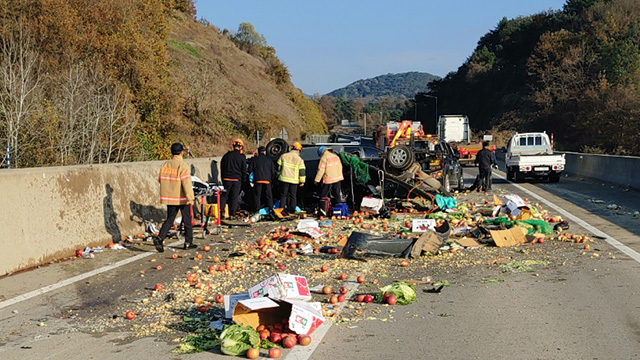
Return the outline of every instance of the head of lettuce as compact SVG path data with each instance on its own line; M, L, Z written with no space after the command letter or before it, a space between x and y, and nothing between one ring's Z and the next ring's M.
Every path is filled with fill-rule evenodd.
M221 353L229 355L245 355L250 348L257 348L260 343L260 334L250 326L234 325L230 325L224 329L220 336Z

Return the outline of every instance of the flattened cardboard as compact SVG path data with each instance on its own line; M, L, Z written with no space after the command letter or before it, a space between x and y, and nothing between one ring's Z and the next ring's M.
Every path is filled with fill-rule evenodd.
M455 242L464 247L478 247L482 245L474 239L472 238L464 237L460 239L456 239Z
M237 303L241 300L251 299L250 298L249 294L246 292L242 293L240 293L228 295L224 295L224 302L225 318L231 318L232 316L233 311Z
M423 237L427 239L423 247L422 251L427 252L433 253L437 253L439 249L442 245L442 243L438 238L434 232L426 232L420 236L423 238Z
M289 328L296 333L302 335L309 335L323 323L325 319L320 313L321 303L311 303L293 300L276 300L268 298L254 298L256 299L243 300L239 301L234 308L232 318L236 323L253 327L254 329L261 325L265 325L281 323L283 319L288 319Z
M527 242L525 236L518 226L515 226L510 229L506 230L491 230L490 233L493 240L497 247L506 247L513 246Z

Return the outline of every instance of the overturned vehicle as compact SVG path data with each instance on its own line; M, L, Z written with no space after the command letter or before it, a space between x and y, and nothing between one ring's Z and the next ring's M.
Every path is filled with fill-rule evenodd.
M406 143L386 147L382 150L378 148L355 141L349 142L304 144L300 154L305 163L307 180L298 197L301 208L313 212L320 199L320 188L314 185L314 179L317 172L320 156L317 150L322 146L328 147L341 158L343 165L343 173L344 179L341 184L343 199L333 202L345 202L353 209L360 209L364 197L372 197L384 200L385 207L412 207L422 211L435 208L435 197L438 193L450 197L452 178L456 178L455 183L458 187L462 187L462 170L453 152L446 142L442 142L435 138L418 138L411 136ZM290 148L284 139L274 139L266 145L266 154L275 161Z

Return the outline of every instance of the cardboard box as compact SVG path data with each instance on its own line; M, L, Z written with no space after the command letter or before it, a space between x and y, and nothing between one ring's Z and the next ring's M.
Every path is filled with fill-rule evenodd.
M268 296L274 299L301 300L311 300L311 295L306 277L302 276L280 273L270 277L249 289L248 292L250 298L255 298Z
M224 302L225 318L232 318L233 309L234 309L237 303L241 300L246 300L251 298L247 292L242 292L244 293L240 293L228 295L224 295Z
M521 211L521 209L529 209L526 203L520 196L514 195L509 195L505 197L505 207L508 213L512 215L517 216Z
M381 199L367 196L362 199L360 209L361 211L376 214L378 214L380 209L384 206L384 201Z
M433 231L435 232L436 223L436 219L413 219L412 222L412 232L415 233L423 233L427 231Z
M319 224L316 220L310 219L303 219L298 222L296 230L299 232L306 234L310 236L315 240L323 235L319 228Z
M323 323L326 319L320 314L321 303L311 303L293 300L277 300L266 297L238 301L234 308L232 318L236 323L253 327L254 329L261 325L267 325L281 323L283 319L288 319L289 328L296 333L300 335L309 335Z
M493 240L497 247L503 247L514 246L518 244L522 244L526 242L526 238L520 227L515 226L510 229L506 230L491 230L490 233Z

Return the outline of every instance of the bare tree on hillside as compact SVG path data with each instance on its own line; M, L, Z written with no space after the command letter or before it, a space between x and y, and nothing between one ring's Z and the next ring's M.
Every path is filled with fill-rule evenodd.
M198 126L202 119L203 111L206 111L207 100L212 96L212 92L214 88L215 72L211 65L202 61L196 68L189 68L186 70L187 74L186 78L187 82L186 92L186 101L183 113L185 116L195 122Z
M22 145L20 141L22 133L27 126L32 112L37 103L36 99L40 80L39 75L40 61L37 53L34 48L34 42L32 36L20 21L13 32L0 37L0 131L4 139L11 149L12 153L12 162L16 168L20 164Z
M59 123L54 142L58 144L58 148L61 164L76 163L88 164L93 163L108 163L125 161L135 145L134 135L137 124L137 117L131 103L130 95L127 89L109 78L102 75L100 66L94 64L88 66L80 62L71 64L63 78L58 97L58 108L62 115L62 119Z

